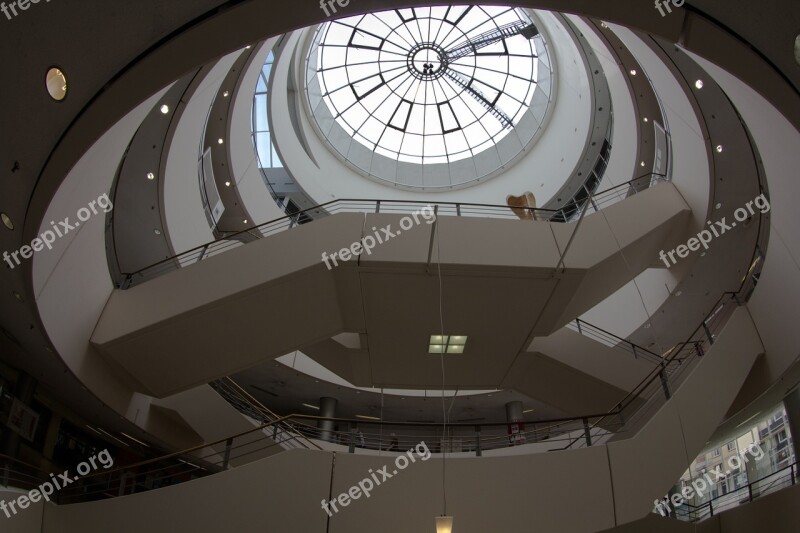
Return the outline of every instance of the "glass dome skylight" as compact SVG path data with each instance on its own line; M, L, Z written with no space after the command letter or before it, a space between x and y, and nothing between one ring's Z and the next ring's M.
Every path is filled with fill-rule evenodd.
M378 12L327 22L316 30L309 50L306 71L306 87L311 113L321 134L346 162L371 176L400 187L431 189L460 187L497 172L521 154L543 126L551 102L552 68L545 43L537 25L525 10L510 7L473 5L414 8Z
M405 9L375 13L329 22L321 28L317 66L323 97L337 122L362 145L386 157L412 163L445 163L473 156L499 142L518 121L530 104L534 91L538 65L535 44L520 32L532 24L520 9L480 6L451 6Z

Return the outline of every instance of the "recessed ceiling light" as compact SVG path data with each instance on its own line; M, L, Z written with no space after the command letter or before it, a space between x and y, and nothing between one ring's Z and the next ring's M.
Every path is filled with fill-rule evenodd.
M223 97L227 98L229 95L230 94L227 90L223 92Z
M13 291L13 294L16 299L21 302L23 301L23 297L18 293L19 292Z
M153 181L151 180L155 180L155 174L151 172L150 171L147 175L147 179Z
M3 224L10 230L14 230L14 225L10 217L5 213L0 213L0 219L2 219Z
M444 353L451 354L460 354L464 353L466 342L467 344L468 337L463 335L431 335L429 345L429 354L440 354Z
M643 121L646 123L650 120L646 117L644 117Z
M162 234L161 230L157 229L154 230L155 235L160 235Z
M648 323L644 325L644 329L649 329L651 328L651 324L649 323Z
M798 34L795 40L794 47L794 56L797 63L800 64L800 34Z
M722 153L724 148L723 147L722 145L718 145L716 148L716 150L718 153Z
M224 145L224 140L221 138L218 139L218 144L222 145L223 143Z
M631 69L630 72L630 74L634 76L637 75L637 71L635 69Z
M303 406L313 409L318 410L321 408L318 406L313 405L306 403L302 403Z
M160 107L160 109L161 113L166 115L167 114L169 113L170 109L168 105L165 104Z
M641 161L640 165L641 167L645 167L646 166L646 162L645 161Z
M675 295L675 296L679 296L678 297L682 295L682 290L681 292L680 290L676 292Z
M46 89L53 100L57 101L61 101L65 99L67 94L67 82L65 74L58 68L54 67L49 69L46 75Z
M225 184L226 187L230 187L231 186L231 182L230 181L226 181Z
M722 204L723 203L718 203L715 205L715 209L719 210L720 208L721 210Z
M248 219L244 219L243 222L244 224L248 224Z
M699 79L695 81L695 87L698 89L702 89L704 85L704 84L703 80Z

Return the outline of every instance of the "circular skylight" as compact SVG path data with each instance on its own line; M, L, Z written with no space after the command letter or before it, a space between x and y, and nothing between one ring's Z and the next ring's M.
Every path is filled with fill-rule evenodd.
M521 9L494 6L446 6L395 10L368 14L329 22L319 28L315 40L317 48L309 57L309 71L316 76L319 94L333 120L355 141L375 154L400 162L424 165L445 164L473 157L495 146L517 126L530 107L536 91L539 66L537 51L538 29Z

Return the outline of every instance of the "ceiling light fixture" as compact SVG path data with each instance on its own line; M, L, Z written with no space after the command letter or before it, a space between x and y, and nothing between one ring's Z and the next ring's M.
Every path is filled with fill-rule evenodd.
M221 138L218 139L218 144L222 145L223 143L224 145L224 140Z
M374 420L378 421L381 419L380 418L372 416L366 415L356 415L356 418L367 420Z
M436 522L436 533L451 533L452 531L454 518L451 516L445 516L443 515L435 518Z
M229 91L224 91L223 93L223 97L227 98L229 95L230 94Z
M306 403L302 403L302 405L308 408L319 410L320 408L321 407L313 405Z
M155 180L155 174L151 172L150 171L147 175L147 179L151 181L154 180Z
M157 229L154 230L155 235L161 235L161 230Z
M631 69L630 72L630 73L632 76L636 76L637 75L637 71L635 69Z
M523 414L527 414L535 411L535 409L533 408L529 408L531 409L523 410Z
M2 219L3 224L10 230L14 230L14 225L10 217L5 213L0 213L0 219Z
M168 114L170 109L168 105L165 104L160 107L160 109L161 113L166 115L167 114Z
M230 187L231 186L231 182L230 181L226 181L225 184L226 187Z
M57 101L61 101L65 99L67 95L67 82L65 74L58 68L52 67L46 72L46 89L53 100Z
M450 354L460 354L464 353L466 342L467 344L468 337L463 335L431 335L429 345L429 354L441 354L445 353Z
M698 89L702 89L704 85L704 84L703 80L699 79L695 81L695 87Z
M722 145L718 145L716 148L716 150L718 153L722 153L724 148L723 147Z

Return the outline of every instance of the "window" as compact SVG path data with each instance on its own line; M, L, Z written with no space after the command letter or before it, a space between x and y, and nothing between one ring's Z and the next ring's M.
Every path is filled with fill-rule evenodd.
M414 8L373 13L331 21L321 26L315 39L318 45L310 54L322 99L336 123L351 137L369 150L392 160L420 164L448 163L473 156L496 145L521 119L531 104L535 90L539 63L534 39L522 35L521 30L532 26L521 10L507 7L473 5Z
M269 82L275 58L271 51L259 75L253 106L253 135L256 152L261 168L282 168L283 164L276 150L272 139L268 109L269 95Z
M735 451L736 449L736 442L734 441L732 441L727 444L727 451Z
M713 458L719 457L721 454L720 448L717 448L713 450L710 455Z

